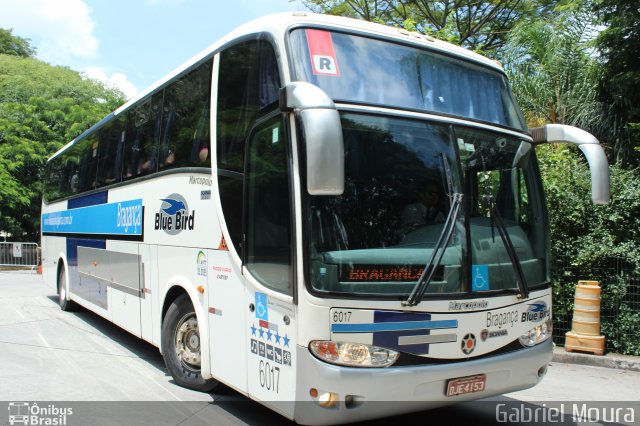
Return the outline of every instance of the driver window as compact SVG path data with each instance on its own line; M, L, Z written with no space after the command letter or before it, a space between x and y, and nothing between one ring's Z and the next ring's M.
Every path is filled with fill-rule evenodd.
M246 196L246 267L257 280L268 287L286 294L292 294L291 211L289 173L286 147L281 116L278 115L257 126L250 137L247 153L246 178L245 184Z

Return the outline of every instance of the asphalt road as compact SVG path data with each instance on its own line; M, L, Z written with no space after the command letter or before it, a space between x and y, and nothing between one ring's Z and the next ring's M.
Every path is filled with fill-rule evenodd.
M62 312L58 306L56 293L42 282L41 277L30 273L0 272L0 399L9 410L5 412L0 401L0 426L18 424L10 415L38 412L40 418L59 419L59 424L136 425L235 425L293 424L286 419L228 388L212 394L190 391L174 384L157 349L96 315L84 310L70 313ZM369 425L466 423L474 425L512 422L531 423L526 415L538 413L538 423L558 424L539 410L562 405L565 412L587 413L599 420L610 416L618 424L640 424L640 372L570 364L552 363L544 380L536 388L506 395L488 402L465 404L365 423ZM563 424L582 423L572 418ZM509 405L496 408L498 400Z

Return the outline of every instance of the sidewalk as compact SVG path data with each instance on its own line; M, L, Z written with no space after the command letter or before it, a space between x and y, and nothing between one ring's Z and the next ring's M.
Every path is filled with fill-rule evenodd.
M608 353L602 356L585 353L566 352L564 347L554 346L552 362L565 363L585 365L621 369L640 372L640 357L623 355L612 353Z

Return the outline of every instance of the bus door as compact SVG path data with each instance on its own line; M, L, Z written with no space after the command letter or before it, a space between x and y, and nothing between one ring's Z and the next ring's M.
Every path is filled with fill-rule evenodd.
M212 368L216 370L216 348L226 340L235 346L228 351L226 362L234 372L225 374L240 376L239 369L245 373L244 389L254 398L261 401L290 418L293 414L293 405L282 405L284 401L295 401L295 363L296 311L294 302L292 209L290 157L283 116L279 109L279 88L282 87L276 52L268 36L259 35L225 48L214 60L214 88L216 127L216 172L221 220L229 252L213 251L224 278L210 280L216 312L218 296L224 299L221 317L208 315L221 321L212 327ZM242 340L242 353L237 353L236 346L239 336ZM226 309L234 309L228 318ZM225 335L222 323L228 324ZM239 288L242 297L235 297ZM243 320L235 318L238 312Z
M296 310L293 301L294 276L293 271L292 207L288 147L282 114L274 113L257 122L250 134L245 158L244 205L244 268L246 315L248 356L247 361L248 386L250 395L262 401L272 401L272 408L289 417L293 417L293 402L295 398L295 364Z

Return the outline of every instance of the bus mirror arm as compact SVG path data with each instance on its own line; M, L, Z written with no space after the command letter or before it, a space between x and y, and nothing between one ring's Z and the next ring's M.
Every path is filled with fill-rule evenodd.
M535 128L530 131L533 138L534 144L549 143L569 143L577 145L585 156L589 165L591 177L592 197L594 204L606 204L610 202L610 187L609 164L604 150L597 139L589 133L581 129L572 126L557 124L548 124L542 127Z
M301 133L306 149L306 162L307 190L310 195L343 195L345 182L344 171L344 145L340 117L333 101L323 90L312 84L304 82L291 82L281 89L279 102L280 110L284 112L294 112L301 125Z

